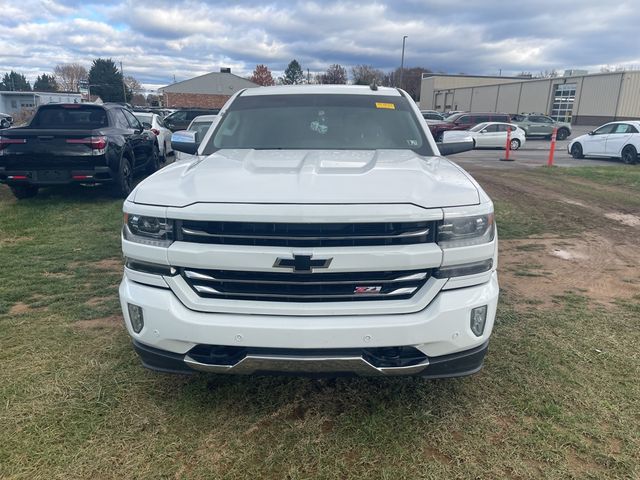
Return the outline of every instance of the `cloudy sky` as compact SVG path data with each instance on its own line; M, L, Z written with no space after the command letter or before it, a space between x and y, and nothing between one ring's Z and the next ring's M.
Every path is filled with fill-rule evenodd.
M620 0L612 3L601 0L526 1L476 0L297 1L237 0L218 1L190 0L114 1L68 0L0 0L0 74L13 69L25 74L31 81L40 73L51 72L57 63L79 62L88 66L95 57L110 57L123 63L125 74L134 76L150 89L201 74L227 66L240 75L249 75L257 63L264 63L276 73L282 71L291 59L296 58L305 70L324 71L332 62L344 65L370 64L385 71L399 67L403 35L407 35L405 66L421 66L440 72L479 74L516 74L522 71L537 72L554 69L577 68L598 71L605 65L640 68L640 42L637 31L640 21L639 0Z

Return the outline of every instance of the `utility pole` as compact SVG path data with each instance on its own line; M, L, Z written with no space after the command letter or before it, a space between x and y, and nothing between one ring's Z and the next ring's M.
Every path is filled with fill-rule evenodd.
M405 35L403 37L402 47L401 64L400 71L399 88L403 89L403 76L404 64L405 44L406 40L409 36Z
M126 103L126 90L124 78L124 73L122 65L122 61L120 61L120 66L122 78L123 97L123 103Z
M310 84L310 71L308 67L307 72L307 83Z

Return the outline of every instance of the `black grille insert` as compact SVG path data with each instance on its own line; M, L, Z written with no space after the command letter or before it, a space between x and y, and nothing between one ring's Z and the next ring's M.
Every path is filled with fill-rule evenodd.
M373 246L378 245L405 245L434 242L435 222L429 221L373 223L287 223L202 221L180 220L176 224L177 240L187 242L238 245L301 247Z
M183 268L179 270L183 278L200 297L209 298L291 302L328 302L386 300L406 299L412 297L429 278L432 271L427 270L333 273L307 273L253 272Z

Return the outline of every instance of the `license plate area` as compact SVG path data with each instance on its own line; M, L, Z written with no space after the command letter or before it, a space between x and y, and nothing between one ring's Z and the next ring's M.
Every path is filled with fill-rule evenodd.
M36 172L36 179L39 181L58 182L62 181L66 181L70 179L70 171L66 170L42 170Z

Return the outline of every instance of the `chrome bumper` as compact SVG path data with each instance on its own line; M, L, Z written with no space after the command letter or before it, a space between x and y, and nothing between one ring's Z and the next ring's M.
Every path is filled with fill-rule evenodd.
M233 365L216 365L198 362L186 354L184 361L189 367L195 370L212 373L245 374L252 374L260 372L307 373L349 373L364 376L409 375L414 375L419 373L429 365L428 358L416 365L397 367L376 367L360 356L328 356L324 357L310 356L248 355Z

